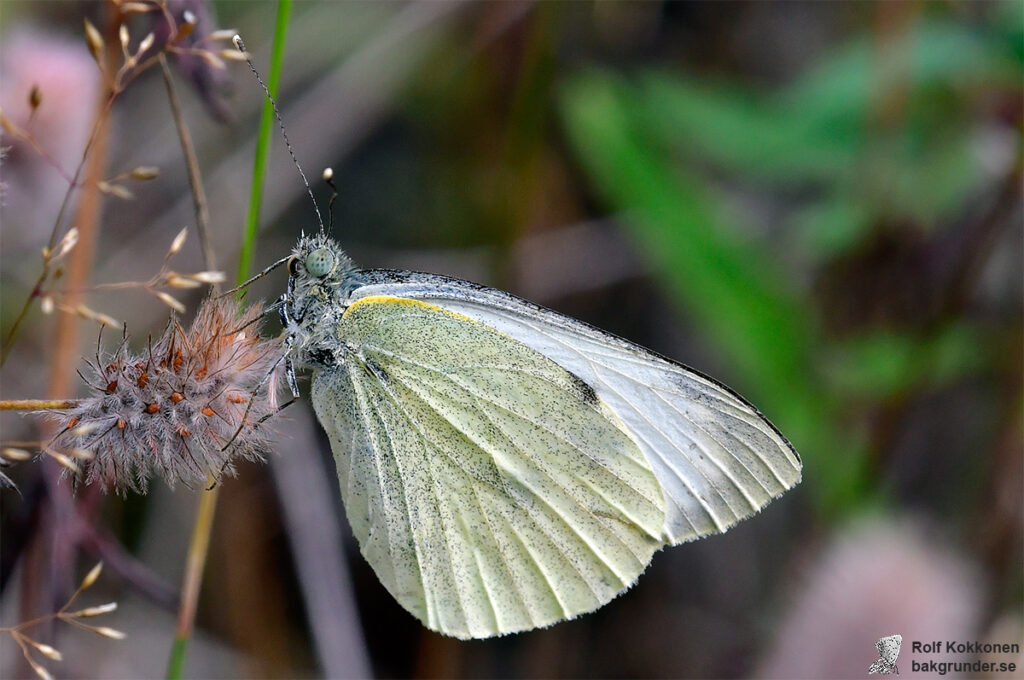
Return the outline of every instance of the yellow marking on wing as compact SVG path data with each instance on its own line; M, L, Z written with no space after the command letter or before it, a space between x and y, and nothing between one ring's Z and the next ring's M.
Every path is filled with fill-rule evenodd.
M369 304L380 305L395 305L426 309L433 311L437 311L450 317L471 322L477 325L484 325L479 322L465 315L425 302L415 299L384 295L375 295L358 299L349 306L342 316L348 316L352 311L358 307Z

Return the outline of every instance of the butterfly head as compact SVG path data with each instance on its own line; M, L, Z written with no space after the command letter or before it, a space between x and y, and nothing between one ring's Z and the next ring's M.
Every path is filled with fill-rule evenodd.
M318 297L333 297L332 292L339 289L344 292L348 292L359 284L355 266L336 241L322 233L310 236L302 236L297 244L287 265L291 285L295 288L294 294L303 293L312 294Z
M297 244L287 265L289 276L294 279L326 282L331 280L333 274L353 268L351 261L344 253L336 242L322 233L312 236L302 236Z
M335 342L333 331L348 305L349 296L360 284L358 271L351 260L333 239L320 232L315 235L301 237L287 263L289 276L288 289L283 299L282 317L286 326L286 334L292 337L297 360L301 363L309 363L310 356L319 356L321 350L330 349Z

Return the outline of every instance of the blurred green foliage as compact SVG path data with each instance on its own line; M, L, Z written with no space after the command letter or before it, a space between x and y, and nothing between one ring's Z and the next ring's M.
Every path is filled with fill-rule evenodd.
M624 212L629 230L665 284L713 342L730 356L744 391L788 434L805 459L807 479L823 515L863 507L875 488L865 483L868 467L865 434L850 417L849 402L870 395L883 400L921 385L936 386L954 379L976 364L977 330L957 322L925 330L859 329L849 338L830 338L806 291L773 255L780 246L752 236L751 226L735 213L735 197L715 180L724 176L774 191L809 195L769 237L810 255L812 268L854 250L886 223L924 224L927 232L959 212L967 199L984 188L977 155L970 143L972 113L986 92L1018 89L1021 73L1018 28L972 27L932 20L919 22L886 45L861 36L827 54L807 73L769 96L744 85L725 84L696 76L643 71L630 78L594 70L567 81L561 99L565 127L574 149L600 196L614 209Z

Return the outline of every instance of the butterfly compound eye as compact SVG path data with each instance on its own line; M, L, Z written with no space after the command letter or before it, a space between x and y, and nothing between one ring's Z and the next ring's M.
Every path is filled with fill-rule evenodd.
M327 275L333 269L335 258L333 254L330 250L322 248L318 248L309 253L305 259L305 268L310 275L317 277L322 277Z

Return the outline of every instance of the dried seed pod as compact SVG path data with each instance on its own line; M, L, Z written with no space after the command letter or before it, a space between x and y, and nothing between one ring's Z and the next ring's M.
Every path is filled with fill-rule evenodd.
M155 291L155 295L163 302L177 312L182 314L185 310L185 307L183 303L166 292L160 291Z
M154 179L159 176L159 168L151 166L138 166L131 171L130 175L133 179L146 181Z
M224 282L226 279L226 275L221 271L203 271L187 275L190 278L196 281L209 284L220 283Z
M97 63L102 67L102 54L104 47L104 42L99 32L89 20L85 18L84 27L87 44L90 52Z
M55 262L61 259L71 251L77 243L79 238L79 230L75 227L71 227L64 235L56 247L55 251L52 255L51 262Z
M184 226L178 233L173 240L169 249L166 257L171 257L179 251L187 238L188 228Z

